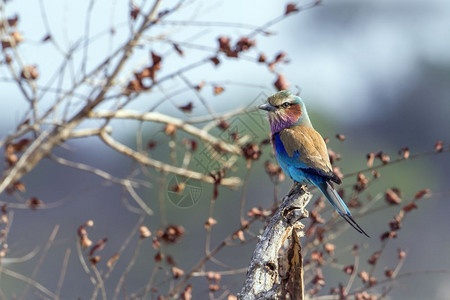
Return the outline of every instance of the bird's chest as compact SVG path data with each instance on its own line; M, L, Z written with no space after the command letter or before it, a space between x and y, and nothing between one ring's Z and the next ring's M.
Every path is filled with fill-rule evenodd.
M286 174L290 177L295 181L300 182L304 182L305 180L304 174L301 168L305 165L302 163L300 155L298 151L296 151L290 156L287 152L284 145L279 136L279 134L272 135L272 143L275 155L276 158L280 166Z

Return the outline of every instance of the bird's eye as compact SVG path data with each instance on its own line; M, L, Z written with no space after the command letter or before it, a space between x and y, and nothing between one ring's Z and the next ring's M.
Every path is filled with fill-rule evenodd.
M281 105L283 108L286 108L290 106L290 103L286 102Z

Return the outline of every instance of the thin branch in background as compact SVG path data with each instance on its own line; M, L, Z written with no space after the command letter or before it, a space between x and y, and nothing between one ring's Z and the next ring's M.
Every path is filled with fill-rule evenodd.
M136 152L130 148L114 140L110 135L103 131L100 135L101 139L110 147L115 150L123 154L132 158L140 163L158 170L178 175L189 178L200 180L209 183L214 183L214 179L212 177L193 171L172 166L150 158L141 154ZM221 181L221 185L226 186L238 186L240 183L240 179L235 177L230 177L228 178L223 178Z
M81 246L79 241L76 242L77 255L83 269L86 274L89 278L92 284L92 285L96 286L97 284L97 282L95 278L92 274L87 264L83 254L82 251Z
M142 213L136 224L131 231L121 246L117 253L118 256L120 257L128 246L133 238L134 238L139 229L142 225L146 217L146 215ZM107 279L113 270L115 265L115 264L110 267L108 271L104 276L105 279Z
M90 33L90 28L92 16L92 13L95 2L94 0L91 0L88 5L87 7L86 14L86 21L84 22L85 26L84 33L84 39L85 41L83 47L83 55L81 67L81 74L84 76L86 73L86 66L88 61L88 57L90 42L89 43Z
M55 293L55 300L59 300L60 299L60 295L63 284L67 270L69 258L71 253L71 249L69 248L67 248L65 254L61 269L60 275Z
M97 298L97 294L100 289L102 297L103 300L107 300L105 287L104 282L102 276L99 271L96 265L97 264L92 263L91 266L91 270L92 268L93 272L95 275L97 283L91 297L91 300L95 300Z
M345 174L344 173L344 177L351 177L357 175L357 174L371 171L378 170L385 167L391 166L398 163L403 162L414 160L420 158L421 158L438 155L446 153L450 153L450 148L448 149L444 149L441 151L433 151L420 153L413 155L411 155L407 158L401 157L395 160L390 161L381 165L369 167L358 171Z
M398 263L396 267L390 276L393 280L392 282L391 280L391 285L384 291L380 297L380 298L384 298L385 297L391 292L394 287L394 281L403 265L405 261L406 256L406 252L405 255L400 258Z
M238 108L229 112L221 113L220 116L220 121L215 118L209 115L205 116L192 117L185 121L189 124L203 123L210 122L215 123L209 127L214 127L218 125L221 120L227 120L240 115L248 113L254 112L258 109L256 108L247 108L243 107L245 108Z
M185 26L206 27L215 27L236 28L243 29L256 30L260 29L260 26L252 25L244 23L227 22L203 21L193 21L191 20L187 21L165 20L160 23L160 25L178 25Z
M43 249L42 253L34 269L31 274L30 279L34 281L34 280L40 269L44 260L47 256L48 252L54 241L59 229L59 225L56 225L53 230L46 244ZM25 287L19 299L23 300L25 299L29 289L30 285L29 282Z
M244 221L244 216L245 202L247 195L248 180L249 181L252 165L249 166L247 165L246 173L243 181L240 204L240 223L242 224Z
M93 112L89 114L90 118L106 118L127 119L168 124L176 127L176 128L194 136L211 145L225 152L236 154L241 154L241 149L235 145L229 144L222 140L210 134L206 131L186 123L183 120L159 113L153 112L141 113L137 111L132 111L120 110L113 112L108 112L104 111L100 112Z
M141 208L145 213L149 215L153 215L154 214L152 209L150 209L142 198L137 194L135 190L131 185L131 184L128 183L124 185L125 187L125 188L133 199Z
M151 288L155 286L155 280L159 270L160 270L160 268L159 263L156 263L152 270L152 272L149 278L148 282L145 287L143 295L143 297L144 299L149 292L150 292Z
M258 28L255 29L248 34L247 33L246 37L250 38L262 33L263 34L265 34L267 29L280 22L284 20L289 15L310 9L320 5L322 2L322 0L316 0L302 6L295 6L295 9L291 10L290 12L286 12L283 14L267 22Z
M211 235L212 228L217 222L214 218L214 209L216 200L214 196L211 198L209 202L208 217L206 222L205 223L205 227L206 231L205 236L205 254L209 256L210 251Z
M168 293L170 297L173 297L179 293L184 286L193 275L193 274L197 272L215 255L221 250L228 245L231 241L235 239L239 231L247 229L257 218L252 218L245 224L228 236L206 255L186 274L183 277L174 287L170 289L169 293Z
M51 28L49 24L49 20L48 18L43 0L39 0L39 6L42 20L49 40L57 51L63 56L67 55L62 48L52 36L53 36Z
M166 174L163 172L161 172L159 178L159 186L160 186L158 194L159 212L161 228L166 228L168 225L166 207L165 197L166 189L165 191L166 183Z
M358 272L359 262L359 255L356 249L353 250L354 257L354 261L351 275L345 288L344 291L345 294L348 294L353 284L355 279Z
M100 169L93 167L89 165L77 162L70 161L61 157L54 155L50 155L50 159L62 165L73 168L89 172L94 174L110 182L116 183L122 185L126 187L129 186L136 187L140 185L146 186L144 182L139 182L128 179L123 179L117 178L110 174ZM148 183L147 186L148 188Z
M206 108L211 117L215 117L217 115L216 114L211 106L208 102L202 95L199 90L199 89L196 88L194 84L192 84L188 78L182 73L181 72L178 76L182 79L189 88L193 90L197 97L205 108Z
M2 300L8 300L8 299L2 289L0 287L0 296ZM0 275L1 273L1 268L0 270Z
M114 290L114 295L112 299L115 300L118 298L119 294L122 290L125 283L126 278L133 267L136 261L140 251L143 240L144 239L139 239L135 248L133 255L131 259L128 263L126 267L124 272L122 273L118 282Z
M43 285L36 281L28 277L11 270L6 268L2 268L1 270L2 274L4 274L17 279L26 283L26 286L31 286L35 288L47 296L51 298L55 298L56 296L55 294L43 286Z
M1 259L2 265L14 264L19 263L26 262L30 260L35 257L37 253L38 253L40 248L39 247L35 247L33 250L26 254L20 257L5 257ZM0 268L1 270L1 265Z

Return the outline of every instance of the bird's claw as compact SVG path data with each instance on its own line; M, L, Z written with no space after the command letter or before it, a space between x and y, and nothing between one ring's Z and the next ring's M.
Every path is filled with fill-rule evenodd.
M307 191L306 185L303 185L297 182L294 182L293 186L291 188L290 192L288 194L289 197L294 195L306 193Z

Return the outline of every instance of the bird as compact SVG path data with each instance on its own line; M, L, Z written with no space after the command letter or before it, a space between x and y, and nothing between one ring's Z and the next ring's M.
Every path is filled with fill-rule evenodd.
M286 90L282 90L270 96L265 103L258 106L259 109L267 111L271 132L271 139L277 161L284 172L295 182L291 192L297 187L302 187L306 184L316 186L327 199L342 218L357 231L365 236L370 237L356 222L345 203L334 188L334 184L341 184L342 180L333 172L330 161L326 144L322 136L314 129L309 117L303 100L298 96L293 94Z

